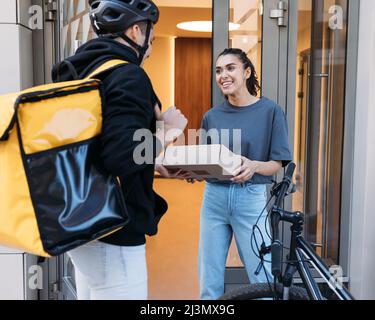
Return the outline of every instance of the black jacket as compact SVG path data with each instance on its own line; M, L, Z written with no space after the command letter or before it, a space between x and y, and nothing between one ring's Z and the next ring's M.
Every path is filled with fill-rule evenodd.
M157 226L160 219L167 210L167 203L153 191L154 164L135 164L133 157L133 152L143 141L133 141L133 135L137 129L148 129L155 133L156 120L154 114L154 106L156 102L160 103L154 91L150 80L145 71L141 68L134 50L111 39L98 38L90 41L78 49L75 55L66 59L72 63L79 77L82 78L90 74L96 68L105 62L112 59L118 59L127 60L129 64L119 67L100 76L104 91L103 129L101 137L101 148L100 153L105 169L114 175L120 177L125 200L131 219L130 224L123 229L101 240L114 245L133 246L145 244L145 234L154 236L157 232ZM56 65L52 72L53 81L66 81L74 79L72 73L63 63L60 68ZM152 142L154 151L152 155L154 161L157 152L161 147L159 142L154 136Z

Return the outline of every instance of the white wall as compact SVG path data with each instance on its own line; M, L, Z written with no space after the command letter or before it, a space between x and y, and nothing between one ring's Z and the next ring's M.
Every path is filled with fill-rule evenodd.
M375 299L375 212L374 208L375 176L375 100L374 92L375 84L375 0L361 0L360 19L358 71L356 114L354 174L351 231L350 266L351 291L357 299Z
M0 54L0 95L6 93L19 91L33 85L33 62L32 39L32 31L26 27L30 0L1 0L0 17L0 39L2 39ZM27 284L27 272L26 267L31 264L36 264L36 257L31 256L10 248L5 248L0 246L0 300L7 299L17 300L28 299L37 299L37 290L29 291Z
M152 54L149 59L146 60L144 67L152 82L154 89L160 100L165 110L174 104L175 78L175 39L171 37L157 37L154 42Z
M0 15L0 35L3 42L0 52L0 94L18 91L29 87L33 85L33 70L32 47L32 31L26 27L27 21L28 6L25 4L31 2L28 0L2 0ZM17 17L17 12L22 13Z

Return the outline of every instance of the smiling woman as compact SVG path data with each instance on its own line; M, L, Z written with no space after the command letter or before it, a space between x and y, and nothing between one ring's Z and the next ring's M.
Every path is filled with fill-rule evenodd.
M249 94L254 97L256 97L260 88L257 75L253 64L243 51L239 49L227 49L218 57L216 65L216 81L223 93L229 100L233 99L237 96L245 97ZM234 94L238 92L238 95Z
M201 299L218 299L224 292L225 262L230 244L234 236L243 263L251 283L266 282L272 278L269 264L264 265L262 272L258 274L254 273L259 261L250 246L249 237L252 233L252 227L258 223L259 228L255 235L258 243L268 242L258 234L266 234L266 217L261 214L266 206L266 185L272 182L272 176L289 163L292 158L288 143L288 130L285 116L281 108L274 102L264 97L258 99L257 94L260 88L254 66L243 50L230 48L224 50L219 56L216 62L216 83L227 100L220 105L213 108L205 114L202 123L202 128L207 132L212 129L225 130L229 133L229 139L208 139L208 144L223 144L236 154L242 156L242 166L234 173L234 177L229 181L219 181L215 179L207 179L203 203L201 208L199 258L200 290ZM233 141L235 130L240 132L241 141Z

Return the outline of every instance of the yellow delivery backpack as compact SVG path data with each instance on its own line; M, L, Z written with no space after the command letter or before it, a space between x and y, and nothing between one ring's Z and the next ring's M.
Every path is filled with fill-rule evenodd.
M55 256L116 231L126 225L129 220L121 190L117 178L103 171L98 154L98 147L102 126L102 95L101 82L95 78L98 74L128 62L119 60L112 60L105 63L86 79L45 85L36 87L17 93L0 96L0 245L15 248L25 252L45 257Z

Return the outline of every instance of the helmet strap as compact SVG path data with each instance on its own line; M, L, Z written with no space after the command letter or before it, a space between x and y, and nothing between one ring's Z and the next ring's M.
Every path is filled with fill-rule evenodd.
M144 46L142 46L138 44L127 36L124 32L121 32L117 34L116 35L120 37L127 42L134 48L138 51L139 55L139 63L142 63L144 57L149 47L149 41L151 30L152 25L151 21L148 21L147 23L147 27L145 41L143 45Z

